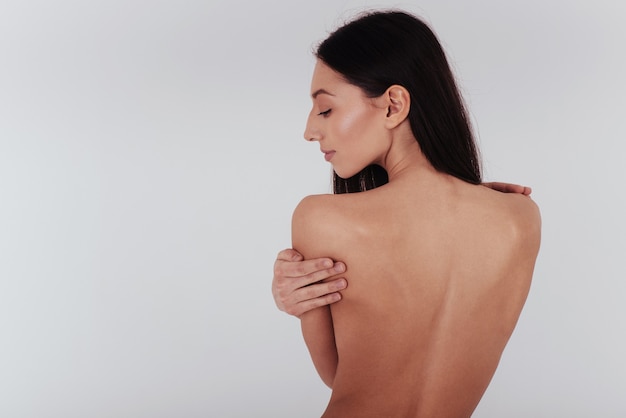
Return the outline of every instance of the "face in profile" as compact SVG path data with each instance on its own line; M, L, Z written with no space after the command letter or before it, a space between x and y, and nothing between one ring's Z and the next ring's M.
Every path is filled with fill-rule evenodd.
M335 172L342 178L351 177L370 164L380 164L389 146L388 133L384 126L384 122L387 111L386 106L377 106L377 100L367 97L360 88L347 82L341 75L329 67L323 61L318 60L315 67L311 85L312 109L308 117L304 136L306 140L319 142L324 158L332 164Z

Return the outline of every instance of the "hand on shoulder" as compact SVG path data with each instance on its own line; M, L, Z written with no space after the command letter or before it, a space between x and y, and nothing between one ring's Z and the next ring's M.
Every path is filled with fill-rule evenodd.
M488 182L486 183L482 183L482 185L491 189L504 193L514 193L521 194L529 197L533 190L529 187L520 185L501 182Z

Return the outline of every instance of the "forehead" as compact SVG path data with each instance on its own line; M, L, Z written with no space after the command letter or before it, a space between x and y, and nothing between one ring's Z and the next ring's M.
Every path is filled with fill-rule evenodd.
M329 93L332 95L336 95L340 93L345 93L350 90L361 90L346 81L340 74L329 67L322 61L318 59L313 72L311 83L311 94L314 99L319 93Z

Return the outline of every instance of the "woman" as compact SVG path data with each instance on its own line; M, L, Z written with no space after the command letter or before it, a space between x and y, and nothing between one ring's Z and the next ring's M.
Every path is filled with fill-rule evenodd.
M521 195L499 193L482 186L478 154L462 100L440 44L428 26L415 17L399 11L368 13L336 30L319 46L311 88L313 103L304 138L318 143L325 159L333 165L335 194L308 196L295 209L292 222L292 245L306 260L326 256L339 261L350 286L343 290L340 302L309 309L299 315L306 344L319 375L333 392L323 417L470 417L489 383L527 297L540 240L540 214L533 201Z

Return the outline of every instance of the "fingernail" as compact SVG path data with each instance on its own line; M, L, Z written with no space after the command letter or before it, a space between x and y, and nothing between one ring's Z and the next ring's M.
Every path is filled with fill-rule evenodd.
M347 285L347 281L344 279L339 279L338 281L337 279L336 285L338 289L342 289L346 287Z
M326 260L323 262L323 266L326 268L330 268L333 264L334 263L330 260Z
M335 264L334 269L336 272L340 273L345 271L345 266L344 264L339 262Z

